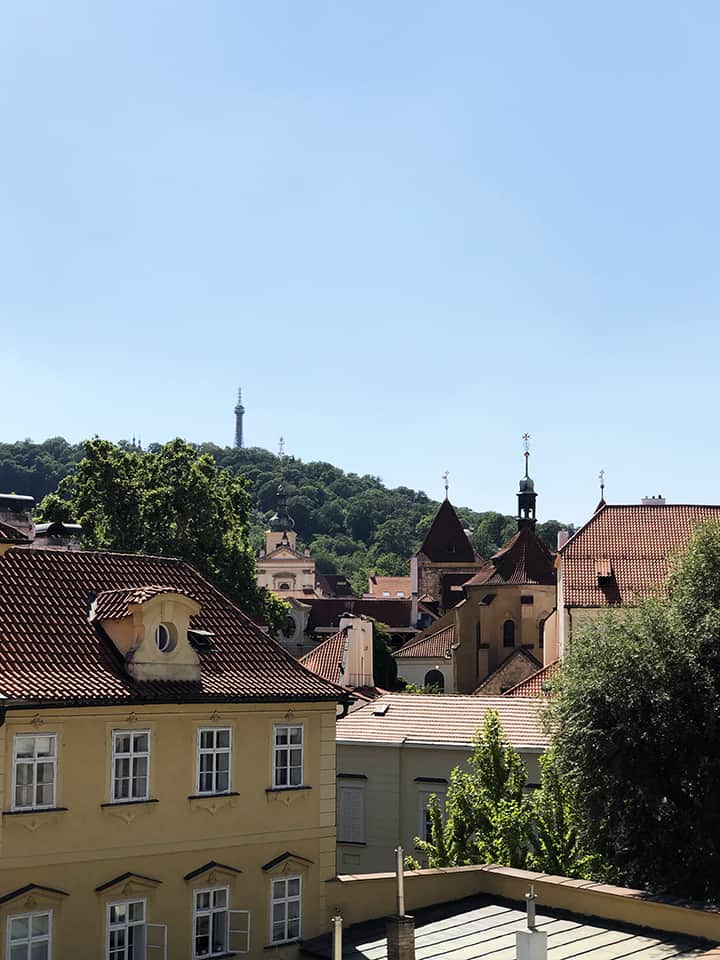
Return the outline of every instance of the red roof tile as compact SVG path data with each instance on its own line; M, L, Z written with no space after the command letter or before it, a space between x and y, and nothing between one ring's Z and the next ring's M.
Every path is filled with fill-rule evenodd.
M604 505L559 551L562 563L563 597L566 606L585 606L594 607L620 603L631 603L663 587L666 581L672 556L687 544L697 524L710 519L720 521L720 506L654 504L650 505ZM609 562L610 576L597 576L606 572Z
M554 661L503 693L502 696L509 697L545 697L549 695L550 691L548 687L559 673L560 661Z
M399 576L395 577L387 576L371 576L369 579L369 588L368 592L373 596L380 599L397 598L400 593L402 598L409 598L411 595L411 578L408 576Z
M177 592L176 588L166 586L151 585L147 586L104 591L97 596L92 609L92 618L98 621L122 619L130 614L130 606L141 604L159 594Z
M519 531L507 544L496 553L479 573L467 582L465 586L482 585L516 584L555 585L554 555L528 526Z
M326 639L311 651L301 657L299 662L307 669L333 683L342 684L348 643L346 632L343 630Z
M112 553L45 550L10 550L0 558L0 693L7 698L49 702L144 702L156 700L217 701L268 700L336 700L344 695L338 688L307 670L190 566L176 559ZM158 584L191 597L201 605L201 612L190 620L192 628L213 634L211 649L200 653L201 677L199 682L136 681L126 672L124 660L97 622L89 622L88 615L93 594L135 591L144 586L154 590Z
M431 562L442 563L471 563L479 560L450 501L446 499L441 505L424 540L419 552L425 555Z
M444 658L455 642L455 626L452 624L434 632L426 632L426 635L414 638L402 646L393 654L395 658L414 657L420 658L425 657L435 659Z
M486 677L472 693L475 696L482 696L485 689L496 682L509 670L518 659L526 661L530 669L536 668L540 667L540 661L522 647L518 647L494 670ZM503 691L502 695L508 691Z
M366 742L396 744L404 741L409 744L450 745L471 749L474 734L481 728L485 714L490 709L497 710L503 729L510 742L517 747L542 750L549 744L549 736L543 728L541 717L543 704L540 700L503 697L480 697L451 694L415 694L388 693L336 722L336 738L338 743ZM377 711L385 705L389 708L382 715Z

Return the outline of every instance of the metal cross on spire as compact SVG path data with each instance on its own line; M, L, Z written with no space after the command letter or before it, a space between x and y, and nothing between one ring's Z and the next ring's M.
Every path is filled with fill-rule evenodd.
M530 439L530 434L526 432L522 435L524 451L525 463L525 475L526 479L529 475L528 470L529 453L530 445L529 443Z
M599 473L601 499L604 499L604 489L605 485L604 480L605 472L602 468Z
M448 480L449 476L449 472L447 468L441 478L442 478L444 482L445 496L446 501L448 498L449 483Z
M284 457L285 447L285 441L283 436L280 436L279 440L278 451L278 457L281 461Z

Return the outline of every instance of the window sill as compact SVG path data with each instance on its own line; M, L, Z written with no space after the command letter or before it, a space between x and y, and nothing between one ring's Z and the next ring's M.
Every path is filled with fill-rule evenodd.
M189 800L208 800L219 799L225 797L236 797L240 795L240 793L235 791L226 791L228 792L210 793L205 793L190 795L186 798ZM234 954L224 954L221 956L234 956ZM219 958L212 957L212 960L219 960Z
M154 798L148 799L114 800L116 801L105 802L100 804L101 808L115 807L146 804L155 804L159 802L159 800Z
M303 941L301 937L291 939L272 943L265 946L263 950L272 950L289 946L295 944L299 944Z
M51 813L64 812L68 810L68 808L62 807L41 807L37 808L25 808L16 810L2 811L2 817L11 816L36 815L40 814Z
M283 786L266 788L266 793L274 793L308 790L313 788L309 785L297 785L295 786ZM291 941L282 941L286 943L298 942L295 940Z
M343 840L337 839L336 843L339 845L348 845L352 846L363 847L367 846L367 841L353 841Z

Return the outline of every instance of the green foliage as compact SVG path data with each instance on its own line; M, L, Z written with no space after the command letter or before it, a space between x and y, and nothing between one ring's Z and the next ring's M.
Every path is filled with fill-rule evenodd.
M715 522L699 526L684 555L674 562L667 599L646 599L634 611L609 612L592 622L575 637L570 655L565 659L553 708L556 750L560 773L572 792L581 844L598 855L597 875L614 882L697 898L716 899L720 896L720 806L717 801L717 786L720 781L720 528Z
M409 681L402 677L398 677L395 688L404 693L417 695L422 694L442 694L443 692L438 685L419 685Z
M432 835L430 841L415 838L415 845L425 857L429 867L453 866L487 862L522 867L526 863L529 826L529 805L524 790L526 772L520 756L504 735L498 714L489 710L484 719L482 731L475 736L473 753L468 761L469 773L457 768L452 771L446 795L444 823L436 798L431 798Z
M57 491L41 502L39 512L42 519L75 519L83 525L84 545L90 548L173 556L186 559L247 613L263 619L273 629L287 620L287 604L256 586L254 560L247 536L250 501L247 481L217 468L212 458L178 439L147 453L96 439L84 443L85 455L74 471L61 481Z
M310 549L320 572L346 575L358 596L365 592L370 572L383 576L408 575L408 558L418 549L440 505L424 493L404 487L388 490L377 476L348 474L326 462L304 462L291 457L280 458L261 448L235 449L205 443L193 449L212 458L219 468L247 480L252 503L248 514L249 543L254 553L262 546L264 531L276 505L276 491L281 478L287 489L289 507L301 545ZM37 501L56 490L58 484L85 456L83 445L71 445L59 437L38 445L28 441L0 445L0 490L34 495ZM460 507L457 514L470 532L474 547L483 557L489 557L517 531L514 517L493 512L481 513ZM559 522L551 521L538 525L538 533L554 550ZM132 457L139 453L136 447L123 442L117 448ZM149 453L156 456L162 447L151 443ZM125 497L133 492L118 490ZM44 514L49 516L50 500ZM54 506L62 512L62 503Z
M373 621L373 656L374 678L375 684L383 690L395 690L397 678L397 664L395 659L392 655L391 634L388 626L378 621Z

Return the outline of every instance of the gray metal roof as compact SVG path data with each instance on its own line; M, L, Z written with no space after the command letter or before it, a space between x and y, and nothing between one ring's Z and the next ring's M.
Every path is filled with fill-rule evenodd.
M416 929L416 960L432 960L437 957L456 960L516 960L516 932L527 928L524 906L482 896L415 911ZM578 957L588 960L665 960L697 957L714 945L704 940L543 908L537 905L537 928L548 933L548 960L569 960ZM343 957L349 960L386 960L385 920L356 924L343 932ZM331 940L329 934L304 943L303 952L323 959L331 957Z

